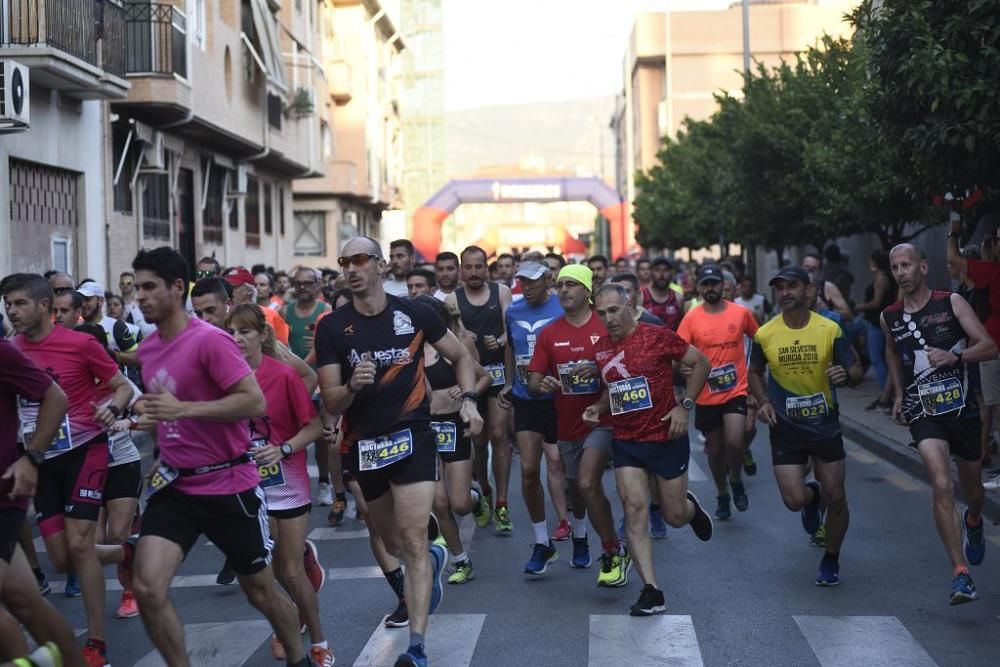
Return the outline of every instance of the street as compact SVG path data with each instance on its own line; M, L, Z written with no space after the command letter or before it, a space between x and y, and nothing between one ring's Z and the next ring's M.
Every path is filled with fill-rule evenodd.
M634 569L626 589L596 588L598 540L589 536L595 563L588 571L569 568L570 542L559 543L560 558L542 578L528 579L521 571L529 554L530 527L514 474L511 497L514 537L495 536L492 526L475 532L470 551L476 579L459 588L445 584L445 598L428 631L428 657L437 666L552 665L729 665L855 667L871 665L992 667L1000 663L1000 646L995 645L1000 613L1000 531L987 527L988 557L972 573L982 600L959 607L948 606L951 572L931 520L929 488L850 442L848 446L848 495L853 518L841 560L842 585L829 590L813 585L822 550L811 546L797 516L783 508L772 476L765 431L752 446L760 469L747 483L751 509L717 526L713 541L701 544L688 529L670 530L667 539L654 541L657 576L666 593L667 615L633 619L626 614L642 586ZM326 527L326 507L312 511L313 538L330 576L320 595L321 611L339 665L389 665L405 645L407 629L383 629L380 619L395 607L395 599L370 554L365 525L350 518L337 530ZM184 623L193 666L272 665L267 623L246 602L237 586L219 587L214 580L223 558L203 537L180 570L172 596ZM160 665L139 619L108 620L108 656L113 665ZM711 514L715 501L704 456L694 437L690 485ZM84 626L81 600L62 597L62 581L53 579L52 601L80 632ZM108 569L108 614L113 613L120 593L112 570ZM610 472L604 477L617 519L622 515ZM468 536L474 525L468 517L462 531Z

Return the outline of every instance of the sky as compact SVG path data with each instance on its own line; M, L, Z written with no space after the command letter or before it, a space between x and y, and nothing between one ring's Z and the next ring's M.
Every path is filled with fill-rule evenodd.
M451 111L497 105L566 100L613 95L622 88L622 61L635 16L644 11L723 9L735 0L503 0L444 0L445 82L446 110Z

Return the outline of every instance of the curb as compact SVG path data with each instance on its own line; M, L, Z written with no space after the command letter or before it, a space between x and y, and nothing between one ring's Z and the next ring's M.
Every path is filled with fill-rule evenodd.
M849 416L841 413L841 426L844 436L907 474L929 484L930 480L919 454L911 447L872 431ZM1000 497L987 490L984 505L983 514L995 524L1000 523ZM952 476L957 496L958 492L957 471L952 465Z

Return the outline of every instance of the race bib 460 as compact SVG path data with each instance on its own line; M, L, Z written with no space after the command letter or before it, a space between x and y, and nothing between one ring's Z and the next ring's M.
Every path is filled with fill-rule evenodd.
M652 408L652 402L648 383L644 375L611 383L608 386L611 411L613 415L617 415Z

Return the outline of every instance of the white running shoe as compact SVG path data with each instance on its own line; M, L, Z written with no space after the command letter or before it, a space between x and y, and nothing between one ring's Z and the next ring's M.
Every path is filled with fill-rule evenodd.
M330 483L318 483L318 505L323 506L332 506L334 501L332 489Z

